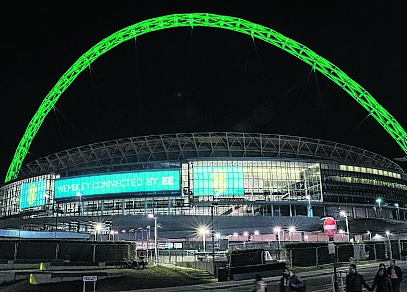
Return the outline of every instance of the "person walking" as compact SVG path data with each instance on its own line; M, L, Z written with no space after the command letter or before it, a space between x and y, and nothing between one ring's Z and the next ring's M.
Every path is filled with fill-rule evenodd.
M251 291L254 292L267 292L267 283L263 280L259 274L256 274L255 279L255 284Z
M306 287L304 281L297 275L292 272L289 268L285 268L283 271L283 275L280 280L280 292L288 292L299 291L304 292L306 291Z
M370 291L374 291L377 286L376 292L392 292L393 290L391 281L388 275L384 264L382 262L379 266L379 269L374 278L374 281Z
M362 286L363 286L369 291L371 291L371 289L367 283L366 282L363 276L357 272L356 266L355 264L351 264L349 268L349 273L346 277L346 292L362 292Z
M387 272L390 278L393 288L392 292L400 292L400 284L402 281L402 275L401 268L398 266L396 266L395 259L391 259L390 261L390 265L387 269Z

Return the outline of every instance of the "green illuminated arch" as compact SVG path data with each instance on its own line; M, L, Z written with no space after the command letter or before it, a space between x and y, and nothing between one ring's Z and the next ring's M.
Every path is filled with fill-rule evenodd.
M374 117L407 154L407 134L398 122L362 87L333 64L303 45L269 28L241 19L233 17L202 13L195 13L191 14L175 14L146 20L127 27L113 34L99 42L79 58L58 81L42 102L39 108L29 124L17 148L7 173L5 183L16 178L33 139L48 113L54 106L60 96L82 71L100 56L123 42L141 35L159 30L176 27L197 26L220 28L234 31L249 35L271 44L293 55L322 73L342 88Z

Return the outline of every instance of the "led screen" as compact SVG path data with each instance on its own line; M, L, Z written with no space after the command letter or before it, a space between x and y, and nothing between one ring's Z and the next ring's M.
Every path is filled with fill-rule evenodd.
M42 180L33 182L21 184L20 205L20 209L39 206L46 204L45 203L46 187L47 186L46 181L46 180Z
M244 183L243 166L195 166L193 170L194 185L193 192L195 196L210 195L244 195Z
M166 191L180 191L180 174L179 170L168 170L164 171L156 171L140 172L122 173L88 176L56 180L55 183L55 198L66 198L80 195L84 196L110 194L125 193L157 192Z
M195 196L256 196L255 200L275 200L289 199L298 200L306 200L306 196L310 196L310 200L317 201L322 201L321 173L319 164L315 163L298 162L276 161L220 161L212 160L210 161L192 161L187 165L183 165L182 174L184 179L183 184L185 188L190 188ZM192 178L188 181L190 171Z

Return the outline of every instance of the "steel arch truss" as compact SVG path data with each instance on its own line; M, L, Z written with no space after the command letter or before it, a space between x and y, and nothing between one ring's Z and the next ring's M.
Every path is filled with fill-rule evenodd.
M152 163L154 168L160 168L159 164L166 164L165 168L170 167L172 162L174 167L179 167L179 162L190 160L213 159L286 159L296 159L314 161L335 161L339 163L364 166L403 172L397 164L390 160L377 154L358 148L337 143L308 138L290 136L240 133L229 132L223 133L202 133L178 134L137 137L92 144L65 150L34 161L24 166L21 170L21 176L30 176L53 172L75 172L73 175L92 172L101 172L138 169Z
M192 14L175 14L146 20L127 27L111 35L95 45L77 60L60 79L45 98L29 124L17 148L6 177L6 182L16 178L33 139L43 122L46 116L53 107L61 95L82 71L100 56L123 42L141 35L159 30L177 27L198 26L220 28L230 30L249 35L271 44L293 55L322 73L342 88L372 115L400 146L407 155L407 134L398 122L362 87L337 67L305 46L269 28L239 18L203 13L194 13Z

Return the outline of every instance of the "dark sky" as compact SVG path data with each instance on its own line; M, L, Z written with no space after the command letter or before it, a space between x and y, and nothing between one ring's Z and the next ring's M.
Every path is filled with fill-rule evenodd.
M350 96L320 73L314 74L308 65L273 46L232 31L197 27L172 29L148 34L122 44L101 57L79 76L57 102L56 109L50 112L34 140L25 162L66 149L96 142L142 135L208 131L231 131L280 134L317 138L353 145L392 158L404 156L402 150L384 129ZM82 1L81 6L65 2L65 6L51 7L46 5L14 3L6 10L2 10L2 99L0 176L3 181L16 148L30 120L47 94L66 70L84 53L102 39L125 27L150 18L176 13L203 12L239 17L271 28L301 43L336 65L363 87L407 129L407 53L404 45L407 26L407 7L388 4L348 7L340 3L318 6L305 4L253 5L249 2L239 5L158 5L156 1L150 5L121 4L102 6L95 1ZM406 163L399 163L406 170Z

